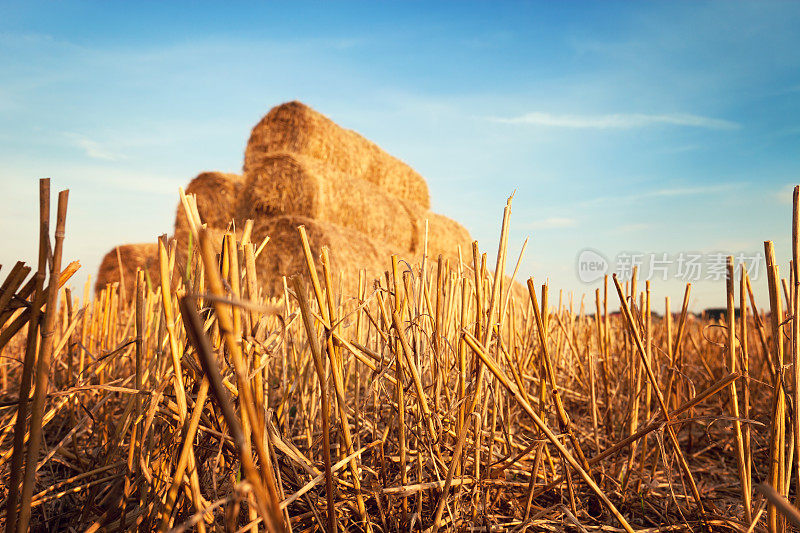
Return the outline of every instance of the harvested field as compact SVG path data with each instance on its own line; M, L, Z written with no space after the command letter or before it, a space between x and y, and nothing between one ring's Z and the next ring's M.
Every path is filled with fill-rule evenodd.
M111 286L82 301L63 287L77 266L61 267L67 194L61 194L54 246L42 232L42 283L26 282L31 270L20 263L10 270L0 292L0 348L6 357L0 371L5 400L0 406L0 463L3 469L2 507L6 523L36 530L251 531L532 531L781 531L786 524L781 505L797 484L796 402L799 364L798 285L782 294L771 242L765 243L772 306L769 313L756 309L746 271L734 274L732 259L718 295L728 309L723 324L691 319L687 311L689 285L681 315L656 315L662 304L655 287L609 279L588 299L554 298L554 289L529 280L527 295L501 288L500 275L508 266L508 216L504 216L497 263L486 266L478 245L447 270L405 262L377 244L365 251L349 232L305 220L307 232L331 247L329 262L317 245L303 255L301 233L291 233L300 219L280 218L252 232L273 234L278 255L232 239L216 251L211 233L204 229L183 276L169 274L170 250L159 244L157 278L150 290L141 271L126 299ZM258 269L273 267L277 255L290 257L287 299L264 298ZM355 289L338 290L337 270L371 272ZM795 189L795 222L800 221L800 189ZM608 312L619 303L622 314Z
M259 166L261 158L266 154L291 153L317 161L348 176L371 182L390 194L419 205L424 209L431 208L427 184L423 178L409 166L385 152L376 145L355 132L341 127L320 113L296 100L275 107L253 128L245 153L244 174Z

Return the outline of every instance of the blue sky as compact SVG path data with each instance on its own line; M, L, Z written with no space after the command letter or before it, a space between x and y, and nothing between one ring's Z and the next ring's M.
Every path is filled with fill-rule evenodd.
M583 248L594 248L613 262L620 252L667 253L672 259L682 252L758 253L766 239L775 240L783 273L788 273L791 187L800 175L800 3L613 3L491 2L168 3L0 3L0 162L0 264L36 259L37 178L49 175L55 189L71 188L65 255L85 264L80 280L95 272L101 256L117 243L149 241L171 229L179 188L203 170L240 171L249 129L274 105L297 98L369 138L416 168L428 180L434 210L460 220L492 257L506 196L516 190L512 219L512 255L531 237L520 277L532 276L567 291L594 292L576 276L576 257ZM695 282L692 308L724 305L724 281ZM682 280L654 281L655 296L681 299ZM768 302L762 268L757 286L761 306Z

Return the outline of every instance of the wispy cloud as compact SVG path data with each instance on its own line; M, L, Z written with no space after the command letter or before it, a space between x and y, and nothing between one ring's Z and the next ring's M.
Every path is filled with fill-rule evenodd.
M741 188L744 184L736 183L724 183L724 184L704 186L688 187L670 187L643 191L630 194L624 194L612 196L599 196L573 205L588 207L587 206L599 205L626 204L638 201L650 199L681 197L694 197L713 194L718 194Z
M619 233L631 233L646 230L652 228L651 224L643 223L634 223L630 224L626 224L618 226L615 230Z
M82 179L87 183L100 188L106 193L112 195L120 193L139 193L160 196L169 196L176 197L179 185L185 186L184 181L173 176L152 174L148 174L144 171L138 171L134 169L120 168L111 170L101 167L88 166L83 167Z
M666 125L721 130L733 130L742 127L738 123L726 120L684 113L662 114L625 113L597 115L579 114L556 114L541 112L532 112L515 117L505 118L492 116L491 120L499 123L532 125L550 127L578 129L629 129L660 125Z
M88 157L95 159L110 161L118 161L125 158L125 156L108 149L100 143L80 134L70 132L65 135L69 138L73 145L83 150Z
M530 225L530 229L549 229L573 227L577 226L577 220L565 217L551 217L541 220L532 222Z
M793 200L793 192L795 184L786 184L776 192L774 194L775 199L780 203L785 204L792 204Z
M656 197L692 196L727 191L735 186L731 184L720 184L722 185L691 187L676 187L656 189L651 191L646 191L638 194L632 195L633 199Z

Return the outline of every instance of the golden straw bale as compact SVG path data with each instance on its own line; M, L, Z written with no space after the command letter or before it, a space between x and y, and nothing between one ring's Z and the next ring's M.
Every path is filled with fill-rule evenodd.
M392 254L397 254L414 264L421 260L421 247L416 253L403 249L395 244L379 241L352 229L306 217L290 216L256 218L253 230L253 241L259 242L268 235L271 240L257 260L257 270L260 284L268 295L279 296L283 290L281 276L290 276L300 273L307 275L307 268L298 229L301 224L305 226L312 254L315 259L319 276L322 281L322 271L319 259L323 247L328 247L331 260L334 286L337 290L340 271L342 275L342 290L353 295L357 289L359 270L366 269L368 286L390 268ZM459 244L467 261L471 256L471 240L468 232L456 222L446 217L429 212L425 215L429 220L429 261L435 262L440 254L450 260L451 267L455 268ZM424 220L422 226L424 232Z
M452 261L458 261L458 247L461 246L462 258L466 261L471 261L472 253L472 239L468 231L456 221L445 216L431 212L427 212L419 218L420 244L420 254L424 242L425 218L428 222L428 259L435 262L440 254Z
M214 171L201 173L191 181L185 190L186 194L192 194L196 195L197 206L202 222L206 223L209 227L226 228L234 217L239 194L243 184L243 177L239 175ZM190 230L183 206L180 201L176 209L175 226L175 234L188 233Z
M158 261L158 248L156 243L142 243L121 245L114 248L104 256L98 271L95 286L95 292L99 294L108 284L120 281L120 262L122 267L125 294L129 298L134 294L137 268L142 268L147 273L152 283L157 284L160 279ZM119 261L117 254L119 250Z
M244 168L245 173L258 166L263 155L272 153L289 152L317 160L332 169L336 169L346 175L373 183L388 193L417 204L427 210L430 206L428 187L424 179L409 166L385 152L376 145L355 132L342 128L328 118L300 102L294 101L274 107L253 129L246 148Z
M356 294L360 269L367 270L368 287L372 287L371 282L389 268L391 254L403 252L351 229L302 217L283 216L256 219L253 230L254 241L259 241L269 235L270 241L257 259L257 269L260 285L267 295L280 296L283 291L282 276L289 277L299 273L309 277L298 226L305 226L312 254L315 260L319 277L323 281L320 257L323 247L328 247L332 270L332 280L337 291L339 290L339 274L343 272L342 285L345 294Z
M240 200L237 221L252 218L280 216L301 216L357 230L369 237L395 245L401 250L415 251L420 243L417 220L420 210L416 205L386 193L374 184L358 178L354 178L318 161L294 154L281 153L261 156L249 170Z
M463 250L469 250L471 239L467 230L451 219L422 209L417 205L387 194L371 183L345 175L314 160L293 154L281 153L260 156L249 171L241 195L236 219L284 216L301 216L357 230L368 236L392 245L405 252L422 253L426 218L429 224L429 254L445 252L451 257L457 256L457 248L460 243Z

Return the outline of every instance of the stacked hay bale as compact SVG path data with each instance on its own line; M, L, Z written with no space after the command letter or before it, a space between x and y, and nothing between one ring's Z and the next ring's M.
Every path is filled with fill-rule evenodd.
M379 241L396 244L402 251L414 251L418 246L418 208L412 202L387 194L374 184L361 179L353 178L334 168L328 167L319 161L295 154L279 153L261 157L259 163L248 172L238 211L240 219L285 216L303 217L352 229Z
M430 200L426 182L420 175L407 165L383 151L376 145L355 132L342 128L326 117L300 102L294 101L274 107L253 129L245 153L244 171L246 176L260 166L262 155L285 152L317 160L332 170L337 170L352 178L371 182L393 196L407 200L426 209L430 209Z
M306 268L297 226L305 225L313 255L318 258L323 247L328 247L334 274L342 273L343 290L355 291L360 269L366 269L370 277L380 276L387 266L389 256L394 252L410 259L419 259L424 251L426 220L428 228L428 255L433 261L440 254L455 261L459 245L466 254L472 245L469 233L455 221L429 211L430 199L426 182L417 172L357 133L340 127L328 118L299 102L290 102L273 108L253 129L245 151L244 176L210 171L199 175L187 186L186 193L195 195L198 212L203 223L218 236L233 227L241 228L248 219L254 220L251 240L255 242L270 236L270 243L258 259L258 272L262 287L274 295L283 291L282 277L304 272ZM183 263L191 232L183 205L178 205L173 235L177 241L178 263Z
M303 271L302 257L284 259L297 254L276 245L299 246L296 226L306 224L312 249L328 246L334 272L344 272L343 282L346 288L355 288L359 269L364 267L371 275L379 275L387 267L389 254L396 253L415 260L424 252L426 219L428 224L428 256L434 258L440 253L455 260L459 245L466 254L471 244L470 234L455 221L429 211L430 201L427 185L418 173L357 133L340 127L328 118L299 102L290 102L273 108L253 129L245 153L244 180L236 218L241 221L250 218L257 221L252 234L259 239L269 235L276 259L264 259L265 266L277 277ZM314 221L314 231L309 228L308 221ZM280 222L265 222L280 217Z

